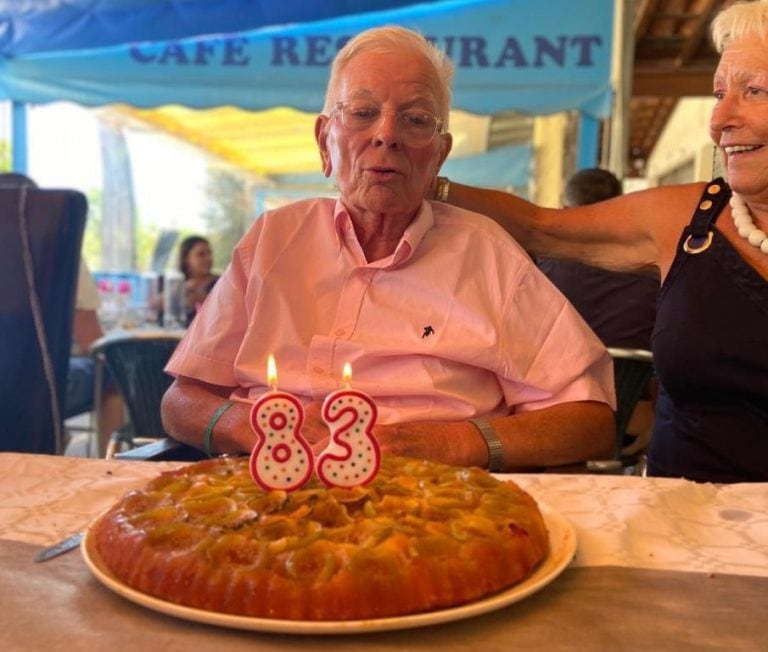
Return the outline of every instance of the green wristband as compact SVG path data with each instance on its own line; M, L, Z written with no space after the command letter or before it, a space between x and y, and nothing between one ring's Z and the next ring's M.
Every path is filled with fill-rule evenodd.
M230 407L236 403L236 401L230 400L220 406L213 414L207 426L203 436L203 450L207 457L213 457L211 450L211 442L214 428L221 417Z

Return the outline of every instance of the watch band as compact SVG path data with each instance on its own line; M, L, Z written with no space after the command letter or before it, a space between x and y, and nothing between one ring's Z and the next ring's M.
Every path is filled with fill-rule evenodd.
M448 178L441 176L436 177L436 182L435 199L440 202L446 203L450 189L450 182Z
M488 448L489 458L488 470L491 472L499 472L503 471L503 450L501 442L493 428L487 420L483 418L474 418L468 420L475 425L482 435Z

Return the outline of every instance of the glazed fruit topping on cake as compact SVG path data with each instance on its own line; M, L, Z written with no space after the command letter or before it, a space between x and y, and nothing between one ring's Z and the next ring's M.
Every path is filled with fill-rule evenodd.
M512 585L527 576L547 553L547 532L534 500L512 483L502 482L482 470L386 456L376 478L365 487L328 487L315 480L295 492L263 491L250 477L247 458L221 458L198 463L157 477L142 490L132 491L96 524L96 546L106 565L122 581L138 590L184 605L245 615L314 620L383 617L461 604Z

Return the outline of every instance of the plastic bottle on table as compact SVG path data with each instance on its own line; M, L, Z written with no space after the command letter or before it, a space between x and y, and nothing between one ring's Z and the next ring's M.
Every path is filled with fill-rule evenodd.
M164 274L163 295L163 327L167 329L179 329L184 327L185 321L184 277L179 271L172 269L167 269Z

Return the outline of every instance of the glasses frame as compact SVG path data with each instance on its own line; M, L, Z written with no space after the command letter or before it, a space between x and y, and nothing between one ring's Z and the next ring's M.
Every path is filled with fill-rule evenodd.
M357 130L348 126L344 121L344 108L354 103L363 102L358 100L337 101L329 117L333 117L335 113L339 115L342 126L349 131L356 133L362 133L367 130L363 129ZM435 127L433 132L430 137L421 144L410 146L417 147L424 147L433 141L436 135L443 135L447 132L443 132L444 120L438 116L428 111L419 109L421 112L434 118L435 122ZM370 129L374 128L385 115L395 115L398 119L398 126L400 123L399 116L408 111L383 111L380 107L376 107L380 110L380 115L377 121L367 128ZM369 106L375 106L372 102ZM404 141L408 138L404 136Z

